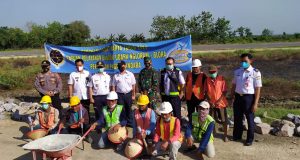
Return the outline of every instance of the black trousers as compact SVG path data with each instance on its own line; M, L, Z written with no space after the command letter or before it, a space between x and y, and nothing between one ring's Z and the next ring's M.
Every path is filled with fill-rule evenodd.
M197 106L204 100L200 100L193 94L192 93L191 99L186 101L187 105L188 115L189 120L189 124L192 125L192 114L196 111L198 111Z
M107 95L96 95L98 96L93 96L94 102L95 119L95 120L99 120L99 118L102 113L102 111L103 107L107 105L107 99L106 101Z
M87 100L81 100L81 103L84 108L86 108L87 112L88 110L89 122L90 120L89 125L91 121L90 112L90 107L89 109L90 105L90 99L85 99Z
M57 109L58 109L59 113L59 116L61 119L62 115L62 111L61 100L59 94L59 93L55 94L53 95L55 96L51 96L52 104L53 107ZM46 96L44 94L40 93L41 97Z
M125 110L126 115L127 123L129 126L132 126L133 119L132 114L133 116L132 111L132 107L131 109L133 101L132 100L132 92L130 92L125 94L123 93L117 93L118 95L118 103L119 105L123 105Z
M243 130L243 125L242 120L243 122L243 117L245 114L248 123L248 127L247 136L246 142L253 142L254 138L254 126L255 128L254 119L254 114L252 111L252 106L254 103L254 94L249 94L241 96L242 95L236 94L235 93L235 98L233 106L234 112L234 123L233 138L236 139L240 139L242 138Z
M170 96L162 95L162 101L164 102L168 102L172 105L173 111L173 115L179 119L180 121L181 119L181 100L179 96Z

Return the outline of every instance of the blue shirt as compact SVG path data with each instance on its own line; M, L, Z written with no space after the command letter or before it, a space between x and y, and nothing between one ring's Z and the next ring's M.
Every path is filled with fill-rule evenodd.
M150 135L152 132L153 134L156 126L156 118L155 113L152 109L150 119L150 125L148 129L146 131L146 135ZM133 135L135 136L137 132L137 127L136 120L134 120L133 123ZM142 113L141 112L141 117L144 119L146 115L146 111ZM135 117L134 114L133 112L133 117Z

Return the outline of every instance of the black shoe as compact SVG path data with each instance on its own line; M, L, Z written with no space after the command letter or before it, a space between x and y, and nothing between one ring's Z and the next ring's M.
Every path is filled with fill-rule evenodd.
M240 142L241 140L241 138L234 138L230 139L231 141Z
M243 145L247 146L251 146L252 144L252 142L245 142L245 144Z
M184 150L185 153L188 153L193 151L197 149L198 148L194 145L192 145L192 146Z
M123 146L124 148L123 144L125 143L121 143L117 145L116 150L116 151L120 152L119 151L123 150Z

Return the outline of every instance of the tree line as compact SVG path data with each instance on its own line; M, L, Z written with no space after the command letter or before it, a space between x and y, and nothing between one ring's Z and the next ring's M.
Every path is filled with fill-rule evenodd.
M28 23L27 26L28 30L26 33L23 29L4 26L0 27L0 50L11 49L34 48L42 48L44 43L56 44L57 45L89 46L98 45L114 41L121 42L145 42L178 38L187 35L192 35L192 42L195 43L207 44L218 43L245 43L260 42L283 41L293 41L300 40L300 33L288 34L284 32L280 35L274 35L270 29L266 28L262 31L260 35L254 35L250 28L242 26L235 29L231 26L230 21L224 17L219 17L215 19L210 12L203 11L200 14L187 18L183 16L174 17L170 16L155 16L151 25L150 32L150 37L146 38L143 33L132 34L128 38L124 33L116 34L111 34L105 38L98 35L91 37L90 29L88 25L86 25L84 21L75 21L68 24L63 24L56 21L47 23L46 25L40 25L33 23Z

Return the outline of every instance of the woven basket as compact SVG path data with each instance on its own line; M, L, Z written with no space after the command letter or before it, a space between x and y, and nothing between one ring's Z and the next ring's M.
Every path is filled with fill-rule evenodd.
M32 139L33 140L46 136L48 133L48 131L44 129L39 129L31 131L26 134L28 138Z
M136 158L142 153L143 149L143 142L139 139L133 139L129 141L126 146L124 151L127 158L131 159L135 159Z
M125 140L128 136L128 131L126 127L120 127L118 131L118 132L111 134L110 132L113 128L114 126L110 128L108 132L108 138L112 143L119 144Z

